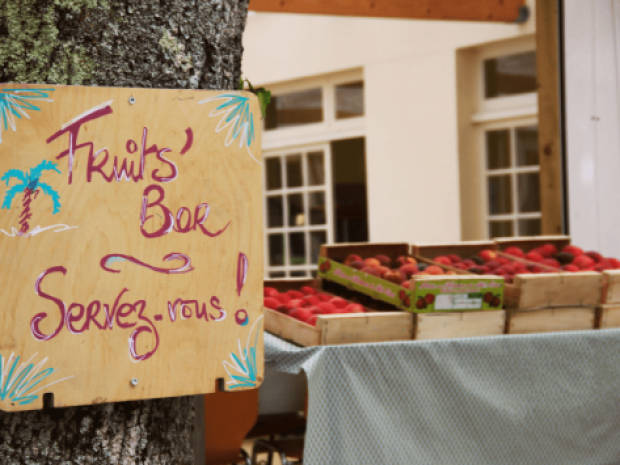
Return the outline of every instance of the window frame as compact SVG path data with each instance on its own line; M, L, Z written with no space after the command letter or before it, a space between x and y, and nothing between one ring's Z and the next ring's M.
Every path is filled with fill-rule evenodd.
M319 144L308 144L301 146L294 146L263 152L264 167L266 164L266 159L281 157L282 189L266 190L266 183L267 172L263 169L263 190L264 260L265 278L270 279L270 273L285 272L284 278L291 278L291 271L305 271L312 277L312 271L316 271L318 265L311 262L311 252L310 231L326 231L327 243L334 243L332 167L331 160L331 148L329 142ZM319 186L308 186L308 173L307 154L322 151L324 158L324 184ZM295 155L300 153L303 157L302 168L303 186L290 188L287 185L285 157L289 155ZM301 193L304 197L304 214L307 219L304 226L289 226L287 195ZM308 194L313 192L324 192L326 221L321 225L309 225L309 209ZM289 234L296 232L304 232L306 265L293 265L289 264L290 253ZM283 197L283 227L268 228L268 221L267 198L276 195ZM274 266L270 265L269 246L269 238L270 234L284 234L284 266Z
M542 219L542 211L536 212L520 213L518 207L518 191L517 178L519 173L540 173L540 164L531 166L517 167L515 162L516 158L516 139L515 134L517 128L534 126L538 126L538 118L519 118L515 119L498 121L480 126L480 130L478 136L482 154L480 158L480 169L483 174L484 206L483 220L485 225L486 239L492 239L490 232L490 225L491 221L513 221L513 236L517 237L522 235L518 228L518 221L521 219ZM486 133L489 131L507 129L510 131L510 168L494 169L489 169L487 165L487 154ZM490 198L488 184L488 178L492 176L506 175L508 173L511 177L512 214L505 214L491 215L489 211Z

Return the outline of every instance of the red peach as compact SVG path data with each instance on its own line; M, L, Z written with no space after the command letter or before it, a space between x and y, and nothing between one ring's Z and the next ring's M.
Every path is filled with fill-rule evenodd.
M349 254L345 259L343 263L348 266L350 266L351 263L355 262L359 262L363 261L362 257L356 254Z
M350 267L360 270L365 267L364 263L361 261L357 261L349 264Z
M558 270L561 266L561 264L556 260L552 258L546 258L542 260L541 263L542 264L556 268L558 268Z
M307 322L308 320L314 316L311 312L306 309L298 309L293 316L292 312L290 312L289 315L302 321Z
M555 256L558 252L558 250L556 246L552 244L545 244L540 247L541 253L545 258L550 258Z
M385 277L386 274L392 271L391 269L385 266L380 266L376 268L379 272L381 277Z
M500 265L500 263L494 260L487 262L486 265L489 269L493 270L499 267Z
M404 281L403 277L400 272L400 271L395 270L393 271L389 271L382 277L386 280L391 282L395 284L400 284Z
M332 298L333 297L329 295L324 293L319 293L321 294L317 294L318 297L321 301L326 302L330 301Z
M525 255L525 258L530 261L537 262L542 262L543 258L544 258L541 254L537 252L531 251Z
M382 266L387 266L387 267L391 266L392 260L387 256L383 254L380 254L375 256L375 258L379 261Z
M279 293L275 288L271 287L265 287L264 290L264 297L275 297L280 294Z
M381 277L381 271L377 268L379 267L369 267L367 266L363 268L362 267L361 271L368 274L379 277Z
M312 296L307 296L304 300L307 302L311 305L316 305L322 301L317 295L310 295Z
M448 257L444 256L437 256L439 257L435 257L434 261L443 265L447 265L448 266L452 265L452 262Z
M593 251L588 251L583 254L591 258L597 263L598 263L602 262L604 258L600 253Z
M486 262L492 261L493 260L497 258L497 254L493 251L489 249L486 249L479 252L478 256L484 260Z
M316 306L318 306L321 309L323 314L328 314L337 313L338 309L332 304L327 302L324 302Z
M264 306L267 308L271 309L275 309L281 304L280 301L272 297L267 297L265 298L264 299Z
M301 292L296 290L290 290L286 292L291 298L292 299L302 299L304 296L305 295Z
M404 273L408 278L418 272L418 268L416 264L407 264L400 267L400 271Z
M564 265L562 268L562 270L570 272L575 272L580 271L579 267L575 265L571 264L567 264L569 265Z
M309 311L314 314L321 314L322 312L322 310L317 306L311 306L306 308Z
M495 261L501 265L505 265L513 262L508 258L504 257L498 257L493 261Z
M401 266L403 265L410 264L417 264L417 260L415 258L406 256L400 256L396 259L396 263Z
M441 275L445 274L443 269L437 266L433 265L429 266L425 269L425 271L426 273L430 275Z
M274 309L277 311L281 313L285 313L285 315L288 311L289 310L287 304L283 304L281 303Z
M348 312L349 313L364 313L365 311L363 305L353 303L346 307L346 309Z
M468 268L472 266L476 266L476 264L474 261L470 259L466 259L461 262L466 268Z
M465 270L468 268L462 263L453 263L452 266L453 268L461 270Z
M299 299L292 299L291 301L286 304L287 305L291 306L291 308L302 307L303 305L303 300Z
M527 270L531 272L532 273L537 274L541 273L542 269L539 265L532 264L527 266Z
M336 297L329 301L329 303L335 306L336 308L341 309L346 307L349 303L348 301L344 299L339 297Z
M504 252L509 255L521 258L525 258L525 254L521 248L515 246L511 246L511 247L506 248Z
M317 290L311 287L307 286L303 286L300 290L303 294L307 296L310 295L315 295L317 292Z
M576 257L583 254L583 250L580 248L576 246L572 245L568 245L563 248L562 252L571 254L575 257Z
M446 256L451 260L451 262L454 264L461 262L462 258L459 256L455 254L450 254Z
M368 258L362 261L364 262L365 267L377 267L381 266L381 262L378 259L374 258Z
M572 264L579 267L580 269L584 269L592 267L594 267L596 264L595 260L586 255L578 255L574 260Z
M290 302L291 298L288 294L280 294L274 297L282 303L286 303Z
M316 326L317 316L318 315L312 315L311 317L307 319L306 323L312 326Z

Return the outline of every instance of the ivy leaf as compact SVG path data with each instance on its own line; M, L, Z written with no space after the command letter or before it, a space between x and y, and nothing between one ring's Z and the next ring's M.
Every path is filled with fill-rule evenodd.
M269 104L271 100L271 92L263 88L259 88L256 92L261 108L263 119L266 119L266 111Z
M244 88L244 79L242 78L240 78L237 90L242 91Z

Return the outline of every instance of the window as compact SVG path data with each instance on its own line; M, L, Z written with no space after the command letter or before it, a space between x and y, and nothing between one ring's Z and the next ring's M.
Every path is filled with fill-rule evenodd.
M288 276L306 276L316 269L320 246L331 238L331 203L326 201L332 197L331 186L329 146L315 146L300 150L270 154L265 158L266 166L265 192L266 206L266 241L268 276L272 278Z
M510 127L485 131L486 171L486 178L488 205L487 206L489 237L541 235L540 189L538 139L538 129L536 125L523 126L515 125Z
M314 123L319 123L323 121L322 88L317 88L282 94L273 96L267 110L266 125L266 130L296 126Z
M536 56L534 51L492 58L484 60L484 77L485 99L528 93L536 92L537 87L536 78Z
M359 72L351 72L309 81L269 87L273 95L265 123L266 130L263 134L265 234L265 266L267 278L309 277L315 276L321 244L345 241L368 241L364 126L364 101L363 97L364 85Z

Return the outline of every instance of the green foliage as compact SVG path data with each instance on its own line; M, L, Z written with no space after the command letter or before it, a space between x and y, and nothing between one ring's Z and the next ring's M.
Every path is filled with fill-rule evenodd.
M58 38L58 30L55 25L56 16L66 10L78 13L94 8L109 8L108 0L0 0L0 77L9 76L12 81L19 82L65 84L82 84L90 79L94 70L94 62L87 55L83 47L72 43L61 43Z
M244 89L245 82L247 82L250 91L256 94L258 99L261 106L261 110L263 118L266 118L266 111L269 104L271 100L271 92L262 87L255 90L249 80L240 78L238 89L240 90Z

